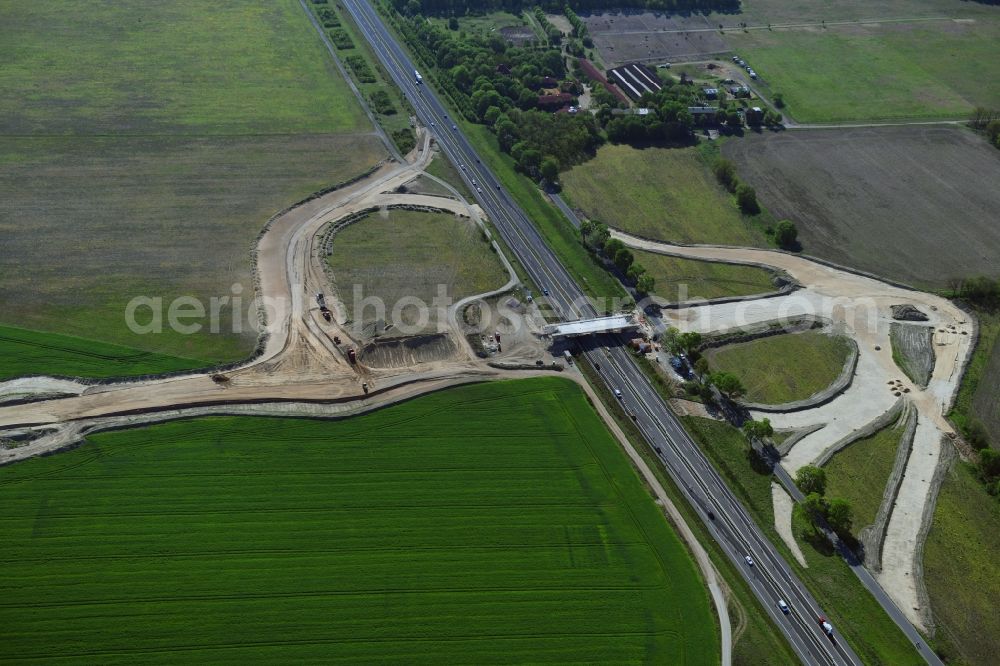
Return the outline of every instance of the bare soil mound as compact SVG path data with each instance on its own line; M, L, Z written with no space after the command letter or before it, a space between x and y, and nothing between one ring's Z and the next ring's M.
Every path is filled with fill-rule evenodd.
M396 368L449 359L455 355L457 348L450 336L444 333L377 339L365 345L361 350L360 359L366 366L377 368Z
M892 318L899 321L928 321L930 317L915 307L909 304L891 305Z
M935 354L933 346L933 327L913 324L891 323L890 335L893 351L893 357L902 370L917 384L922 387L926 387L934 367L935 359Z

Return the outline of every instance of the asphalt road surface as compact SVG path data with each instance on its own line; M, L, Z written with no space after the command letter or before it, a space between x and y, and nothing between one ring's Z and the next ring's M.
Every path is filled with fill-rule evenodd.
M766 539L627 352L615 336L607 336L583 351L610 388L621 390L621 400L675 482L705 522L708 529L738 568L804 664L862 664L856 653L836 634L827 638L816 619L824 612L770 542ZM483 209L533 281L550 292L549 301L554 311L567 320L600 315L543 240L534 225L484 164L428 85L416 80L416 67L371 6L362 0L341 0L393 79L408 97L418 118L435 136L441 149L460 169ZM786 616L776 604L782 598L791 610ZM744 560L749 554L754 564L750 565Z

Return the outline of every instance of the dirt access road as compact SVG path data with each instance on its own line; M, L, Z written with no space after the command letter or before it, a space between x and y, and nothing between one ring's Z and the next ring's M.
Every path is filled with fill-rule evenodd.
M315 305L315 293L328 290L317 245L319 232L332 221L375 207L406 204L435 207L476 219L482 215L478 208L456 199L393 193L396 188L422 173L432 155L428 134L403 164L385 164L368 178L294 208L273 221L258 241L256 266L260 292L266 304L263 353L228 373L225 381L216 381L208 372L136 382L91 385L40 378L16 380L0 386L0 397L7 393L23 396L37 389L42 395L51 390L78 395L0 407L0 430L32 428L58 432L87 420L93 427L98 419L188 408L295 401L348 401L366 397L362 385L366 382L371 393L367 401L391 400L420 391L413 387L424 381L438 388L450 377L459 383L473 376L488 380L505 374L476 358L466 344L456 344L456 353L450 358L410 368L375 369L347 362L346 347L360 345L338 321L326 322ZM0 452L0 462L10 462L70 444L62 436L49 436L30 447L18 447ZM335 335L342 339L342 345L334 344Z
M918 414L913 446L885 535L879 581L915 625L927 629L927 609L921 608L920 580L923 526L936 501L935 473L949 458L944 448L952 446L946 439L957 435L945 416L952 404L971 349L975 323L953 303L936 295L910 290L800 256L772 250L709 246L679 246L641 239L616 231L611 234L631 247L667 255L729 263L754 265L784 271L803 287L784 296L715 304L709 303L666 312L665 322L682 330L716 333L768 322L788 322L807 316L827 321L857 342L859 357L852 384L833 400L817 407L786 412L753 414L755 418L769 418L776 429L814 430L797 441L782 459L782 464L792 476L800 468L849 443L863 427L880 419L900 401L909 402ZM933 327L934 369L926 389L912 383L893 361L889 333L892 305L911 304L929 316L928 326Z

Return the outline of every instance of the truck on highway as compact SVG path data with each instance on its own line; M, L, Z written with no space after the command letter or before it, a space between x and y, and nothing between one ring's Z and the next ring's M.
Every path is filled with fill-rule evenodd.
M419 71L415 70L414 71L414 76L416 84L422 84L423 80L423 79Z

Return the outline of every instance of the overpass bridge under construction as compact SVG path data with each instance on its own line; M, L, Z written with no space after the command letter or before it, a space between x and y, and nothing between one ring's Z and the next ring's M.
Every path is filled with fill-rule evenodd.
M612 332L618 332L637 329L639 326L634 316L630 314L625 314L586 319L547 325L543 330L544 335L556 339Z

